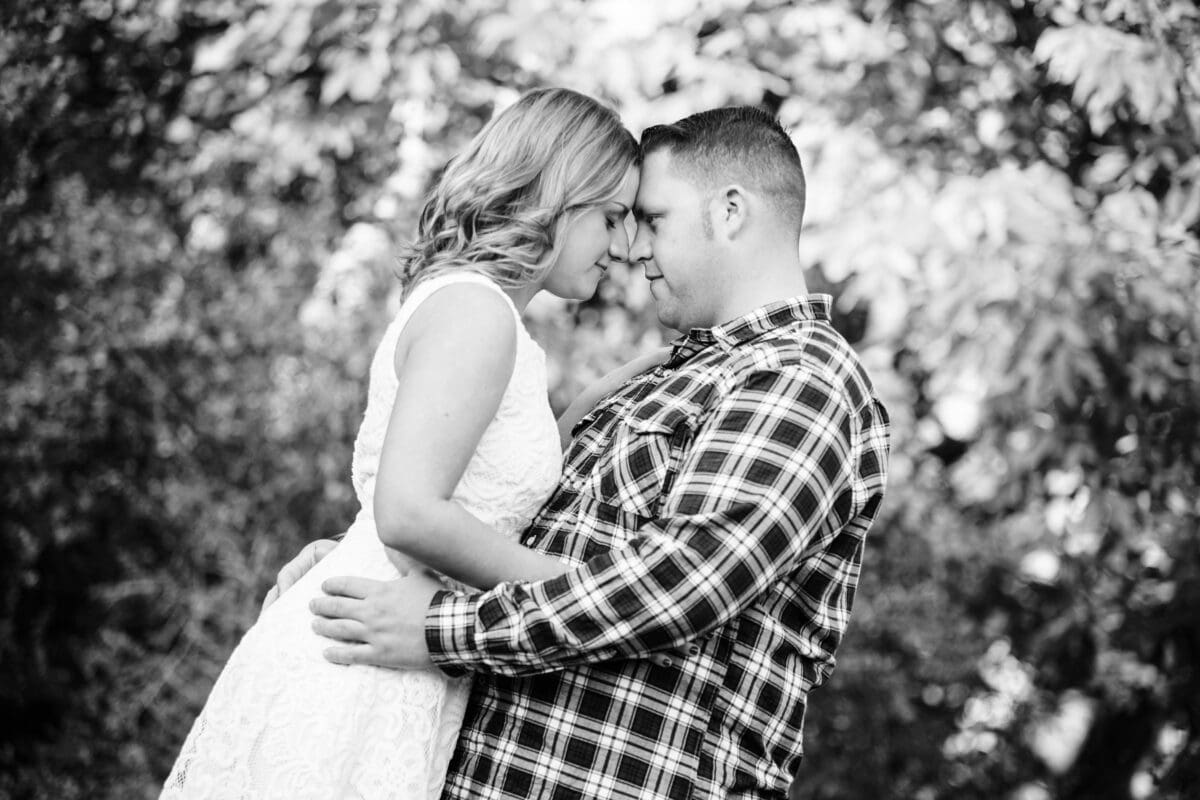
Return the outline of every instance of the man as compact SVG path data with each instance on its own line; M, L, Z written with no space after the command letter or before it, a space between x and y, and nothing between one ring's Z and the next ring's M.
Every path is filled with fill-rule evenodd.
M330 651L330 660L396 667L438 666L450 675L474 674L474 692L444 794L455 798L783 798L799 764L807 693L827 678L847 623L859 573L863 542L884 494L889 420L855 354L829 323L829 297L808 296L797 247L805 199L803 170L792 142L771 117L751 108L710 110L645 132L632 259L643 266L662 324L686 332L665 364L623 386L579 421L565 458L562 482L523 537L524 544L570 561L576 569L550 581L502 585L474 595L444 591L414 577L384 584L355 578L332 578L313 605L318 633L354 641Z

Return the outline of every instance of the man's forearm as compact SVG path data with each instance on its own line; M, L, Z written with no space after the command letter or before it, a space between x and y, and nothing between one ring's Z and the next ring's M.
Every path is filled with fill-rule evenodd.
M715 572L713 555L703 556L669 539L669 534L646 535L622 550L597 556L576 570L553 580L529 584L506 584L484 594L438 593L424 616L426 644L433 662L450 674L474 671L512 675L535 674L620 658L639 658L666 650L678 650L728 621L768 589L789 562L789 553L776 553L776 566L751 573L738 555L740 548L730 547ZM753 560L760 567L766 561L760 552ZM743 581L737 576L752 576L753 580Z

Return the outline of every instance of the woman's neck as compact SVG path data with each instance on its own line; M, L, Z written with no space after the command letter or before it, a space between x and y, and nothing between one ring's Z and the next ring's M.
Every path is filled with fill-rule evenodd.
M537 293L541 291L540 285L534 284L512 289L503 289L512 301L518 312L523 314L528 304Z

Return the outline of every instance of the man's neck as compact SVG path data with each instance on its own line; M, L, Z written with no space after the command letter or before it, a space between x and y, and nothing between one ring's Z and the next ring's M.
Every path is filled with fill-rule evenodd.
M722 322L738 318L762 307L778 301L808 294L804 273L797 256L792 253L776 253L764 254L755 260L747 262L731 287L726 300L722 305L720 315Z

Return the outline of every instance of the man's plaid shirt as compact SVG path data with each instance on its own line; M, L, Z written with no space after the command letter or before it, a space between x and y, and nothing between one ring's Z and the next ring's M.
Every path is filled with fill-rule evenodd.
M433 660L450 674L476 673L474 689L444 795L459 798L783 798L801 757L801 730L808 692L830 674L858 583L864 537L883 499L889 443L888 418L855 354L829 323L829 296L817 295L772 304L717 328L694 330L679 343L667 364L627 384L579 422L565 458L563 480L524 536L524 544L576 564L577 569L552 581L504 584L484 594L439 593L426 616L426 637ZM642 657L673 648L692 653L662 667Z

